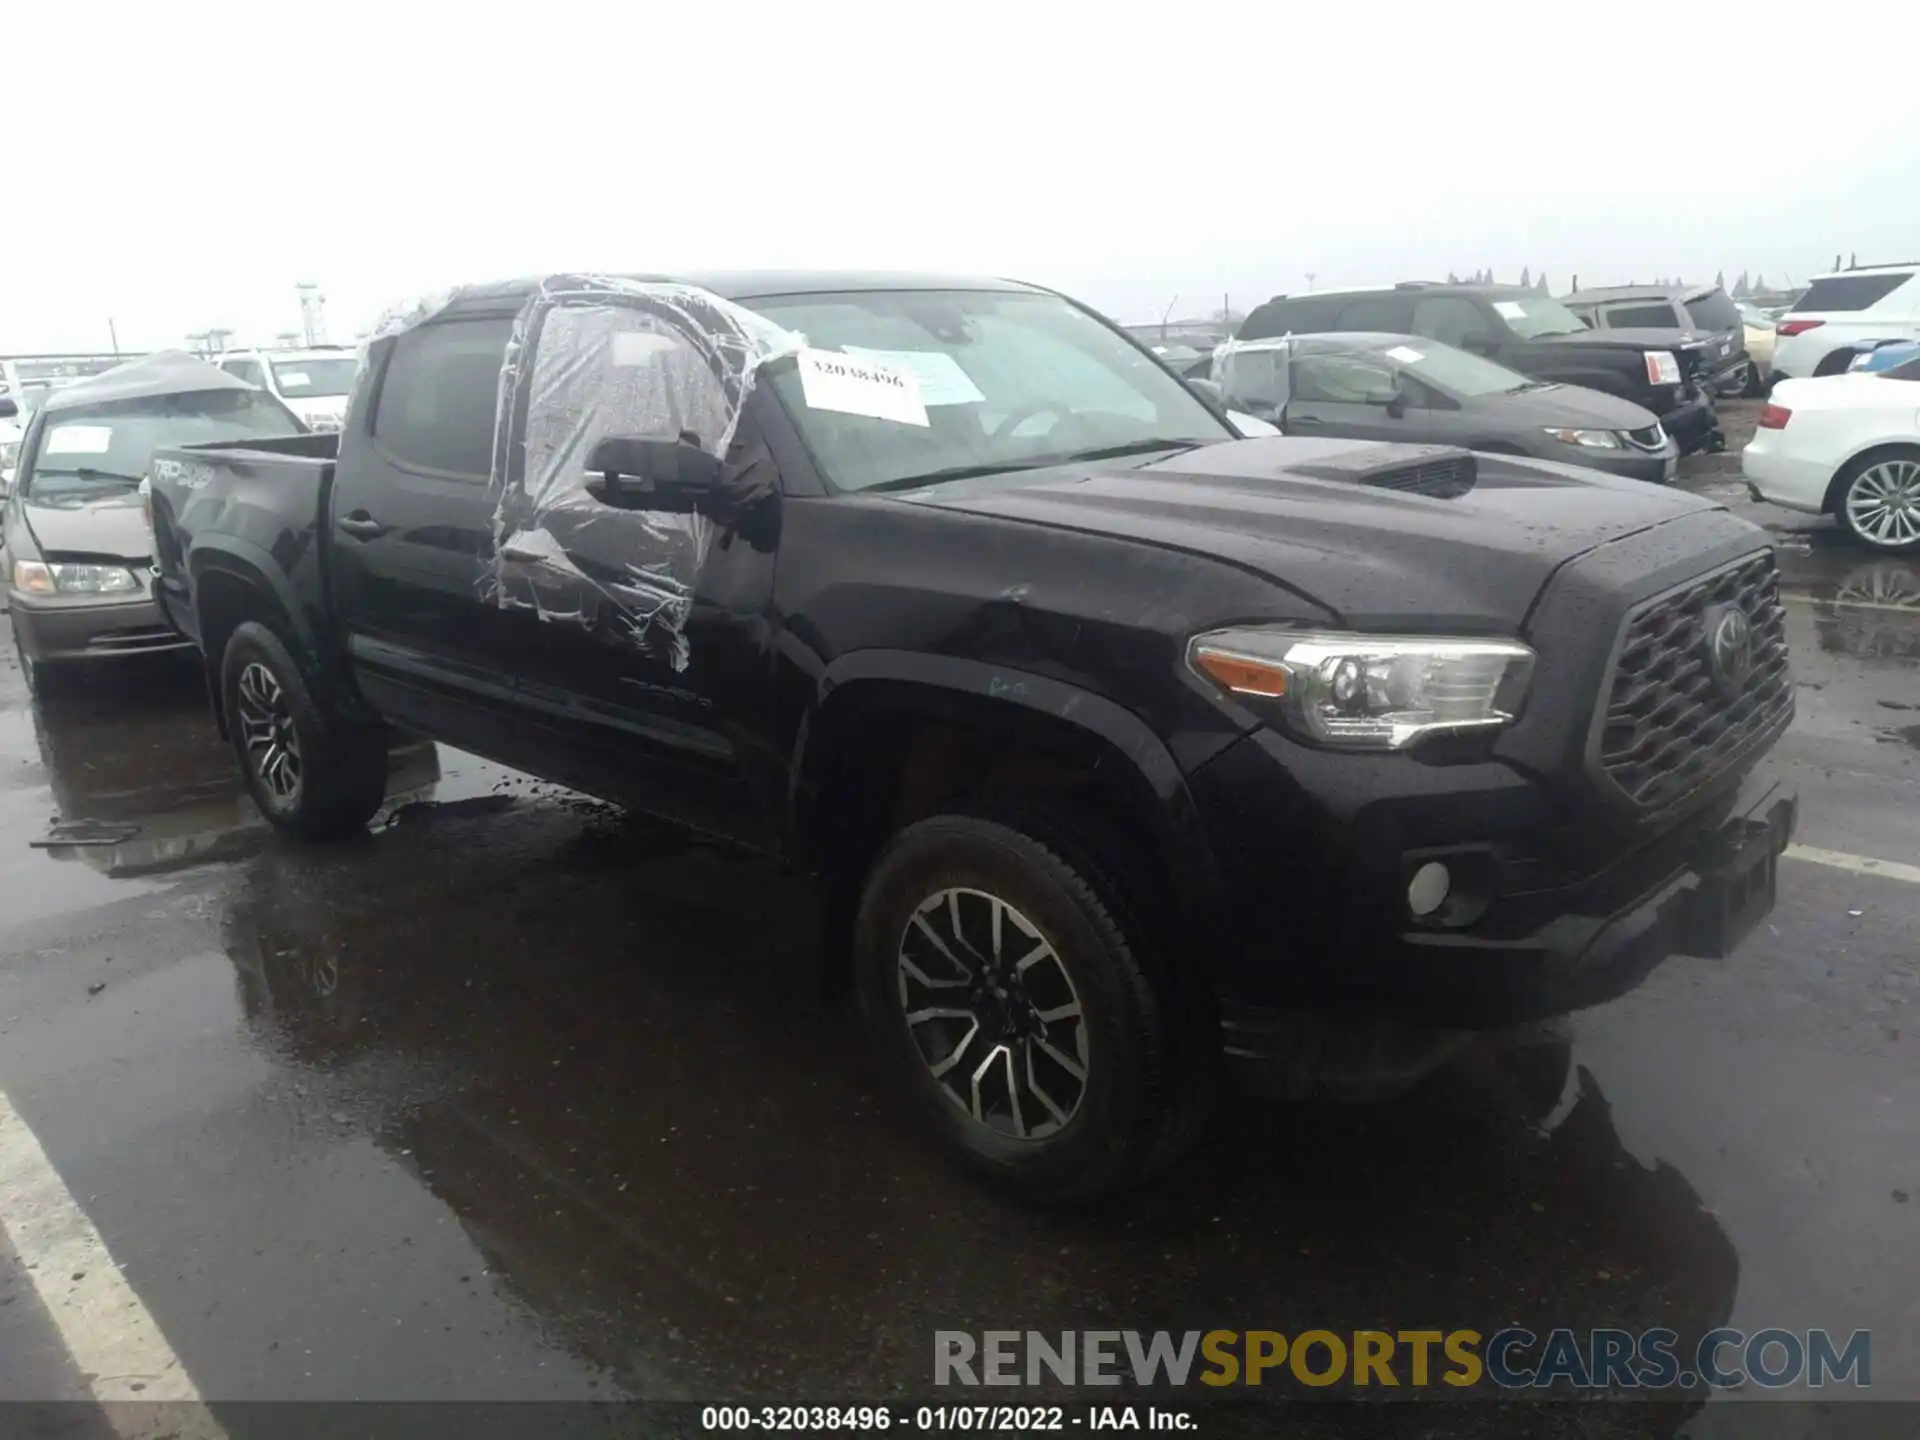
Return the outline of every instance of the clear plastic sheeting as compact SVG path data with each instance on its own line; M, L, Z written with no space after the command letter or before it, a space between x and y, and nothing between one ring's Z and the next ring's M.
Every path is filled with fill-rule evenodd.
M1272 421L1285 411L1290 395L1290 369L1293 347L1291 336L1245 341L1227 340L1218 345L1211 355L1210 379L1220 387L1227 404L1264 421Z
M516 318L500 376L492 469L497 494L494 594L501 607L531 609L543 620L576 625L684 671L690 655L686 633L697 579L713 537L714 521L704 514L621 508L589 494L587 461L603 438L689 439L726 466L740 415L762 363L800 349L801 339L711 292L681 283L557 275L541 281Z

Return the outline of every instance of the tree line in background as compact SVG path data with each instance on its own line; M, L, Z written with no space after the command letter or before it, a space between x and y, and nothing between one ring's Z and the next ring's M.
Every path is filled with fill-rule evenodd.
M1715 273L1714 284L1736 299L1772 295L1795 289L1793 282L1789 278L1782 287L1770 287L1763 274L1749 279L1749 273L1742 270L1730 287L1722 270ZM1447 276L1447 284L1497 284L1492 268L1475 271L1464 279L1451 270ZM1517 284L1543 294L1550 293L1545 271L1536 280L1531 277L1530 268L1524 266ZM1651 286L1676 288L1688 284L1683 278L1675 277L1658 277L1646 283ZM1844 267L1840 253L1835 255L1832 268L1836 273L1844 268L1857 268L1858 261L1856 253L1848 257ZM1579 290L1579 279L1576 274L1569 292ZM1627 283L1637 285L1643 283L1635 280Z

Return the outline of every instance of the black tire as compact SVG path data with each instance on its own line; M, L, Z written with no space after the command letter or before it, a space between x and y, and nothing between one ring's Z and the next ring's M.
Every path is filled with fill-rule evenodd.
M1769 393L1770 387L1760 365L1754 361L1749 363L1746 383L1741 392L1745 398L1762 398Z
M1841 526L1859 543L1881 554L1920 554L1920 446L1891 446L1870 451L1849 462L1836 476L1829 493L1829 507ZM1857 517L1849 503L1858 485L1877 483L1887 486L1903 486L1901 519L1888 514L1886 537L1863 527L1863 517ZM1916 532L1909 538L1898 538L1906 529Z
M1200 1131L1210 1095L1193 1008L1154 975L1144 926L1130 918L1121 891L1089 858L1007 824L973 815L947 814L920 821L895 835L870 872L855 924L856 975L864 1011L898 1062L899 1073L965 1163L988 1180L1031 1198L1059 1202L1096 1200L1130 1189L1166 1167ZM909 964L937 985L938 999L972 1017L908 1020L929 1011ZM1000 902L1003 945L995 968L991 944L994 900ZM930 943L916 915L949 939L946 951ZM1043 1023L1038 1017L1077 1005L1079 1015ZM1078 1081L1058 1056L1083 1063ZM1006 989L979 982L996 974ZM975 948L951 945L953 933ZM935 1074L942 1060L952 1081ZM964 951L953 966L943 958Z
M221 659L221 698L230 737L251 794L265 817L281 831L306 840L338 839L361 832L385 799L387 736L381 728L354 724L315 700L300 665L280 637L265 625L248 621L235 628ZM285 756L291 749L291 786Z

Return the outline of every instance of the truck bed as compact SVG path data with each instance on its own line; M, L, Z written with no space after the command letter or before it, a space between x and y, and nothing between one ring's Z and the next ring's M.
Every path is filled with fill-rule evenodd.
M155 598L171 625L206 649L199 627L198 591L210 569L228 570L255 584L268 583L297 628L324 610L324 525L340 435L302 434L157 449L149 469L155 544Z

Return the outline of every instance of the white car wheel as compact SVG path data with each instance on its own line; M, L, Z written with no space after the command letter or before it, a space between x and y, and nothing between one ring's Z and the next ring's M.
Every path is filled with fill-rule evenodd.
M1877 549L1896 551L1920 549L1920 452L1904 451L1868 457L1842 485L1836 511L1843 525L1860 541Z

